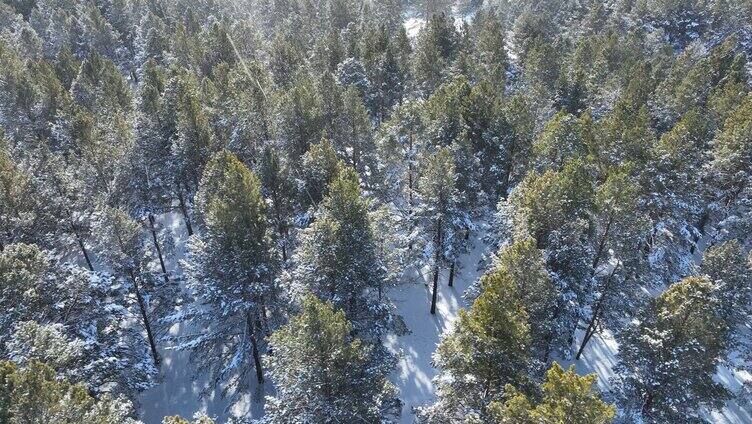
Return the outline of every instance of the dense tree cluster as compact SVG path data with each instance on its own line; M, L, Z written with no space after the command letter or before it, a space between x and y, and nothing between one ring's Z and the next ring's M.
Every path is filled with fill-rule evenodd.
M0 360L0 422L128 422L138 416L138 394L157 383L164 347L187 351L205 396L217 390L234 402L266 380L273 386L262 422L392 422L400 413L399 395L389 379L398 357L383 345L386 338L408 332L390 297L390 289L414 274L425 274L430 296L415 300L431 320L439 293L463 275L463 258L480 232L497 253L467 295L469 303L436 347L437 401L415 411L422 422L697 422L732 399L743 404L745 392L721 385L714 376L721 367L736 371L752 368L750 339L744 330L752 318L752 266L749 255L752 224L752 103L749 55L752 51L752 3L748 0L651 1L372 0L4 0L0 2ZM594 378L563 370L555 361L583 358L593 337L609 333L621 343L613 377L607 405L593 388ZM407 20L421 22L420 31L406 31ZM165 423L191 423L181 417L167 417Z

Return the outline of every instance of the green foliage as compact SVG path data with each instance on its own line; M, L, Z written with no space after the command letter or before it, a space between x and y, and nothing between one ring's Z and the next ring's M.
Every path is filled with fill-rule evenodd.
M355 421L382 422L399 409L399 402L395 400L396 391L387 378L387 370L379 366L371 367L369 347L359 340L351 337L352 327L341 310L335 310L331 304L320 301L314 295L307 295L303 300L300 312L271 336L270 343L275 354L266 358L272 376L277 385L276 396L268 398L267 413L263 422L274 423L303 422L351 422Z
M384 276L381 259L378 255L368 213L368 203L361 195L360 184L357 174L352 168L342 168L328 186L328 192L322 203L315 221L301 234L301 244L296 254L297 265L293 273L295 280L309 291L324 299L334 302L337 307L342 309L357 331L363 337L380 335L383 331L386 310L377 295L381 292L384 282Z
M535 404L523 393L510 386L505 390L504 401L492 403L490 407L496 424L606 424L611 422L614 418L616 411L615 407L604 402L593 388L597 378L595 374L580 376L575 373L573 365L566 371L555 361L546 374L546 378L542 386L543 396L541 401Z
M725 347L728 324L717 314L721 303L715 296L715 286L708 277L688 277L674 284L652 302L623 334L617 367L622 393L626 398L621 406L650 423L667 422L690 422L698 419L699 411L698 405L717 407L728 398L730 392L713 379Z
M535 240L529 238L518 240L502 248L499 253L497 268L494 273L506 275L516 284L518 296L527 314L529 329L531 348L541 359L547 357L554 334L555 321L554 316L557 300L557 291L552 282L543 259L542 251L536 248Z
M58 380L53 369L42 363L32 360L26 368L20 368L11 362L0 362L0 423L7 424L36 423L63 424L71 423L92 424L136 424L137 422L130 417L132 410L131 404L121 399L113 399L107 396L98 400L91 397L86 387L80 384L72 384L64 380Z
M166 417L162 420L162 424L214 424L213 420L207 416L202 414L197 414L192 421L183 418L179 416L170 416Z
M520 184L508 199L515 209L514 223L516 232L524 236L527 235L534 238L538 247L546 246L548 236L552 231L580 218L585 218L592 205L594 195L591 181L586 168L582 162L575 160L565 165L561 171L548 170L541 174L530 173Z
M527 382L526 372L530 353L530 327L527 314L516 283L508 273L498 270L484 275L481 280L482 291L469 310L461 310L452 331L445 335L440 342L434 356L434 363L441 371L437 384L438 402L422 410L420 414L425 422L462 422L470 411L477 413L483 419L488 419L487 407L491 401L498 400L506 384L525 386Z

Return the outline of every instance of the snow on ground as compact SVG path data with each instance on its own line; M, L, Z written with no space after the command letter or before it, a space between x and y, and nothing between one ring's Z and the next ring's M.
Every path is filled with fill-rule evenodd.
M487 247L476 237L471 237L471 250L460 262L460 272L456 274L453 288L447 285L448 271L440 272L436 314L431 316L430 311L432 276L431 269L424 269L421 273L415 272L410 276L411 281L397 287L390 293L391 299L395 302L398 312L404 319L410 333L401 337L391 336L386 340L387 347L401 355L394 378L395 383L400 390L400 396L404 404L401 423L411 423L413 419L412 408L432 402L435 397L432 379L438 373L431 363L431 358L441 334L449 329L460 309L468 306L462 296L464 291L481 275L477 265Z
M162 358L159 381L157 385L142 393L140 397L141 409L141 418L145 424L160 424L164 416L177 415L190 418L197 412L202 412L224 423L229 418L227 401L222 398L219 388L202 400L199 396L204 381L193 381L194 372L189 361L189 352L172 350L166 341L160 341L158 349ZM173 278L179 275L179 262L185 255L187 232L181 216L176 213L164 214L158 218L158 227L164 230L173 237L174 250L165 254L166 267ZM233 415L240 416L259 417L262 413L262 395L254 384L257 392L243 399L239 404L233 405L230 411ZM179 323L170 328L170 335L180 334L183 329Z
M411 39L416 37L425 24L426 20L417 16L405 20L404 24L407 35Z
M465 290L480 277L483 271L478 265L485 254L489 253L481 232L471 237L469 252L461 259L453 288L447 286L448 273L445 269L440 274L436 315L429 314L432 274L431 269L413 270L402 284L391 290L390 294L411 333L401 336L392 335L386 339L386 345L400 356L393 378L404 404L401 419L403 424L413 423L413 407L431 403L435 398L433 379L439 371L431 365L431 358L442 333L449 330L460 309L468 306L463 297ZM141 395L141 419L147 424L160 424L163 416L179 414L188 418L201 411L223 423L228 418L227 403L217 391L205 399L198 399L202 384L192 380L193 371L188 360L188 353L165 349L164 341L160 350L163 358L159 384ZM619 344L609 331L593 336L579 361L559 360L564 367L574 364L578 374L597 373L599 388L604 391L609 390L609 380L612 376ZM176 261L183 257L186 237L184 224L178 215L172 214L160 218L160 224L174 234L176 248L167 264L173 276L178 270ZM752 413L748 407L744 408L730 402L723 410L708 413L708 419L717 424L737 424L752 423ZM235 416L258 417L263 413L263 395L257 387L256 392L231 408L230 413ZM717 378L733 390L738 390L743 381L752 381L752 376L723 368L719 372ZM583 335L579 332L573 343L576 348ZM170 329L175 334L181 330L178 325ZM701 240L701 248L707 243ZM268 382L264 389L270 390ZM701 257L698 251L697 260Z

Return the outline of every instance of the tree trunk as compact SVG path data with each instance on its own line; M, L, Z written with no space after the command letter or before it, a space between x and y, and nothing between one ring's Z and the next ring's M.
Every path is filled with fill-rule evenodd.
M282 241L281 250L283 262L287 262L288 257L287 252L287 230L283 228L280 228L280 236L282 237Z
M410 218L410 232L412 233L414 226L414 222L412 218L413 210L413 184L414 186L413 177L413 167L412 160L408 158L408 215ZM413 134L411 133L409 140L409 146L410 154L412 154L413 144ZM411 251L413 247L413 243L411 239L407 248Z
M504 173L502 177L501 196L505 201L507 199L507 195L509 188L510 181L514 159L514 149L515 145L514 141L510 144L507 165L504 170Z
M604 290L595 307L579 349L574 359L579 360L587 344L592 336L596 331L596 324L603 307L604 302L610 288L610 283L612 278L615 273L618 266L614 266L604 285Z
M455 273L455 262L453 261L450 266L450 269L448 282L448 286L451 287L453 286L454 279Z
M442 247L441 218L439 218L437 222L436 231L434 268L433 285L433 289L431 307L430 313L435 314L436 305L438 288L438 282L439 270L440 258Z
M71 225L71 227L74 233L76 238L85 260L90 271L94 272L94 269L91 261L82 238L79 234L75 227L76 226Z
M193 235L193 230L191 222L186 205L182 191L178 188L179 193L178 194L179 206L184 219L188 235L191 236Z
M434 267L433 284L432 300L431 302L430 313L435 315L436 309L437 296L438 288L438 282L439 266L437 261Z
M168 272L167 272L161 249L158 240L155 228L155 220L154 215L150 213L148 217L150 228L151 233L153 238L154 245L157 252L161 268L163 272L165 282L169 282Z
M155 365L159 367L160 360L156 345L151 326L147 313L145 304L139 288L138 282L132 271L130 273L137 301L145 328L147 333L147 337Z
M611 225L612 225L614 217L614 212L613 207L609 214L609 218L604 232L603 237L599 243L598 249L594 258L591 275L595 275L598 266L609 235Z
M649 412L652 406L653 400L653 396L651 392L648 392L646 395L645 401L642 408L642 414L645 415L649 415Z
M247 323L252 350L252 354L258 383L263 383L264 381L262 366L256 336L256 326L255 322L248 312L246 317Z

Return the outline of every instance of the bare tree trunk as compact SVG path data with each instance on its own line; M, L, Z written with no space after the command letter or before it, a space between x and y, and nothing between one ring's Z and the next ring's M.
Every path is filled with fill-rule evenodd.
M148 216L148 219L153 240L158 256L160 264L164 277L165 282L169 281L168 273L166 269L165 263L163 257L161 248L159 244L158 239L155 228L155 218L151 212Z
M433 288L431 307L430 313L435 314L437 298L439 269L442 246L441 219L437 220L435 254L434 265Z
M94 271L94 269L87 250L84 243L82 238L76 229L74 225L71 225L72 230L76 238L85 260L90 271Z
M507 198L507 193L509 189L510 180L513 166L514 162L514 152L515 144L513 141L510 145L507 163L505 167L502 179L501 194L503 199L506 200Z
M159 367L160 360L151 326L147 313L145 303L141 294L137 279L136 278L132 271L129 272L133 283L135 294L142 318L145 329L147 333L147 337L155 365Z
M612 278L615 273L618 266L615 266L605 282L603 291L594 309L583 339L576 355L575 359L579 360L587 344L592 336L596 331L596 325L603 308L603 305L610 289L610 283Z
M609 214L609 218L602 238L599 244L592 266L592 270L591 275L595 275L596 272L607 241L609 236L610 229L613 222L614 216L614 212L613 207Z
M642 414L645 415L649 415L649 412L652 406L653 400L653 396L651 392L648 392L646 395L645 401L642 408Z
M439 267L438 262L434 266L433 285L432 300L431 302L430 313L435 315L437 299L438 285L438 281Z
M191 236L193 235L193 230L190 218L184 198L183 194L180 188L178 188L178 194L179 206L184 219L188 235Z
M250 342L251 340L252 354L258 383L263 383L264 381L262 366L256 336L256 324L250 313L247 313L246 317L249 334Z

